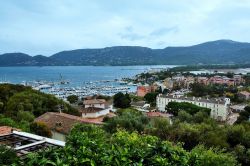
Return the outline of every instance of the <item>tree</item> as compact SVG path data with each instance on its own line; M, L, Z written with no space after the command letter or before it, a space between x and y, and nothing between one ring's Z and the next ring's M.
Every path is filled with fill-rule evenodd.
M189 122L189 124L192 120L192 115L191 115L185 111L182 111L182 110L178 112L178 116L176 118L182 122Z
M233 154L234 152L234 154L237 158L237 159L242 165L243 166L249 166L250 164L250 148L246 149L248 148L246 148L242 145L237 145L234 149Z
M236 145L241 143L243 139L243 135L245 132L245 128L241 125L236 125L232 126L228 131L228 134L227 141L232 147L236 146Z
M209 109L204 107L200 107L190 103L184 102L169 102L167 106L166 105L166 109L167 111L175 116L177 116L179 111L185 111L192 115L196 114L197 112L201 112L199 111L206 113L204 114L210 115L210 111L212 110Z
M144 96L144 100L145 99L147 103L149 103L153 106L157 105L156 104L156 98L158 94L157 92L150 92L152 93L148 93Z
M211 148L207 149L203 146L198 146L191 150L191 157L190 161L192 161L188 164L192 165L211 166L233 166L237 165L237 161L233 155L229 153L225 153L223 150L219 150L215 148Z
M107 119L107 120L104 125L104 129L108 132L113 133L120 129L125 129L128 131L136 131L140 133L143 132L146 126L149 122L149 119L144 115L140 112L136 110L132 109L121 109L117 111L118 116L116 116L112 118Z
M131 100L129 95L127 94L124 95L122 92L118 92L120 93L115 94L113 100L114 98L113 104L114 102L114 107L121 108L126 108L130 107Z
M33 121L35 117L34 116L31 112L23 111L18 111L17 115L17 119L19 122L23 120L23 121L32 122Z
M77 102L78 100L78 96L74 95L71 95L67 97L67 101L68 101L72 104Z
M170 90L165 88L162 93L165 94L169 93Z
M146 128L145 132L148 134L156 136L161 139L164 140L166 140L168 138L170 129L171 129L170 121L168 119L164 118L155 118L151 119L149 127Z
M25 161L25 164L32 165L84 165L88 166L101 165L108 165L112 166L119 165L143 165L147 166L156 165L187 166L191 165L232 166L238 164L235 158L230 154L213 148L207 149L203 146L197 146L190 152L183 149L179 143L175 144L167 141L163 141L154 136L146 135L141 135L136 132L128 132L124 130L119 130L111 135L106 133L101 127L92 125L78 124L72 130L67 139L67 142L65 147L58 149L50 149L33 154L28 155Z
M41 122L35 122L31 124L30 127L31 132L32 132L38 135L46 137L52 137L52 134L50 130L47 126L47 125Z
M4 103L0 101L0 112L3 112L4 104Z
M237 120L236 123L240 123L244 122L249 121L250 117L250 106L246 106L244 109L244 111L240 112L239 115L240 115Z

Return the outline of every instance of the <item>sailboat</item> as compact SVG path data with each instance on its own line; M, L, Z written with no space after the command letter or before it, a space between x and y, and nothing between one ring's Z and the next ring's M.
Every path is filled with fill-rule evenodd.
M65 85L65 84L69 84L70 82L66 80L64 80L62 74L60 74L60 84Z

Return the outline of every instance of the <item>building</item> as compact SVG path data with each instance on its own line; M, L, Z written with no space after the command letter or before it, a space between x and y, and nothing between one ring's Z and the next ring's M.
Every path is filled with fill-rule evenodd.
M65 142L52 139L25 132L21 132L19 129L19 131L11 127L7 126L0 126L0 145L3 145L13 149L19 157L26 157L24 156L31 152L35 152L48 147L61 147L65 146Z
M235 82L236 85L245 84L245 81L243 77L241 76L243 75L234 75L233 78Z
M239 104L240 105L232 105L230 106L231 112L238 113L244 111L244 110L247 105L243 105Z
M185 88L189 88L191 87L189 86L195 82L195 78L191 76L189 76L185 78L184 84Z
M201 84L208 85L209 83L209 79L206 77L197 77L196 80L196 82Z
M138 86L137 89L137 96L143 97L148 93L153 92L153 90L151 86Z
M240 93L238 94L241 99L248 100L250 99L250 93L246 91L240 91L242 92L238 92Z
M231 78L225 77L227 76L221 76L217 75L209 78L205 77L198 77L196 78L196 82L199 83L206 85L211 84L217 84L231 86L235 86L239 85L243 83L245 83L245 81L242 77L241 75L235 75Z
M158 94L156 101L157 109L162 112L166 112L166 110L165 109L169 102L186 102L194 104L198 106L207 108L211 109L211 113L210 116L215 119L219 121L226 121L227 118L229 114L230 110L229 108L230 100L229 98L219 99L209 99L190 97L186 97L178 95L164 95L160 94L159 96Z
M84 100L83 104L83 108L80 108L79 111L81 112L82 116L82 118L96 118L107 115L108 114L112 111L113 111L113 107L112 104L110 104L103 99L92 99L88 100Z
M101 108L104 109L105 107L106 100L102 99L90 99L88 100L84 100L83 102L84 108L93 107L97 108Z
M174 85L174 80L171 79L171 78L167 78L163 81L163 85L168 89L173 89Z
M136 102L132 101L131 104L131 106L138 110L142 112L148 112L150 108L150 104L148 104L144 101L138 101Z
M80 109L80 110L82 114L82 118L97 118L102 116L106 116L108 114L112 111L112 106L110 107L102 109L104 108L92 107L91 107Z
M70 130L74 127L73 126L80 123L91 124L101 125L102 124L101 120L95 119L85 119L80 117L67 114L63 113L53 112L48 112L44 114L35 119L35 122L40 122L46 124L51 131L52 133L52 138L58 140L65 141L66 135L69 134Z

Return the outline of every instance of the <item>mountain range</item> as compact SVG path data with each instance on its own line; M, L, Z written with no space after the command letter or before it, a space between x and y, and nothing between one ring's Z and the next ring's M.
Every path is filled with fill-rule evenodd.
M63 66L70 65L74 66L79 65L94 65L98 66L105 65L184 65L207 64L243 64L250 63L250 43L246 43L229 40L217 40L196 45L184 47L167 47L163 49L153 49L145 47L135 46L119 46L109 47L97 49L81 49L66 51L59 52L55 54L48 57L43 55L31 56L27 54L23 53L7 53L0 55L0 66Z

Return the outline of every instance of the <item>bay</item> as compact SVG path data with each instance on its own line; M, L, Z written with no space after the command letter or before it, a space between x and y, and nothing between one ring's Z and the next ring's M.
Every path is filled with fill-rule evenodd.
M126 77L132 77L140 73L151 70L155 70L174 67L174 65L152 65L150 66L55 66L33 67L0 67L0 82L8 81L8 82L16 84L22 83L24 80L25 82L32 81L48 81L55 82L60 81L60 74L62 78L70 82L69 87L83 86L87 82L93 81L108 80L120 79Z

